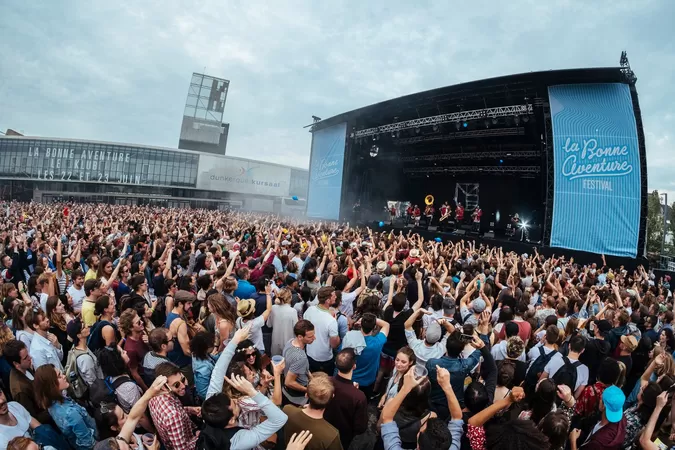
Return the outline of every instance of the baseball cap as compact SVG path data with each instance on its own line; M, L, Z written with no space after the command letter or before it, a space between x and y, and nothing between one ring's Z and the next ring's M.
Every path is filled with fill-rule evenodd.
M631 353L637 348L638 342L636 338L634 336L630 335L631 336L621 336L621 338L620 339L627 351L631 352Z
M456 311L456 304L454 300L450 298L445 298L442 303L443 313L446 316L454 316L454 315Z
M239 317L247 317L255 311L255 300L251 299L246 299L244 300L240 300L237 306L237 313Z
M602 400L605 406L605 414L609 423L615 423L621 421L623 414L623 407L625 400L625 396L621 389L613 385L608 387L603 391Z
M66 332L73 342L77 344L79 340L78 335L84 327L81 319L78 317L69 322L66 327Z
M430 323L428 327L427 327L425 340L430 344L434 344L438 342L441 337L441 328L438 322L434 320Z
M484 300L479 298L475 300L474 299L472 306L474 313L479 314L483 312L486 308L486 304Z

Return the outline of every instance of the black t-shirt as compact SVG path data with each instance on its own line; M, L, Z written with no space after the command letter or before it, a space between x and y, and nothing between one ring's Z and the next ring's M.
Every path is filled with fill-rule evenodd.
M158 297L162 297L167 295L168 291L164 284L165 280L163 273L157 276L153 276L152 280L152 284L154 291L154 295Z
M389 306L385 312L383 319L390 324L390 328L386 343L383 348L383 352L387 355L394 357L399 349L407 345L407 341L405 335L405 322L413 313L412 308L401 312L394 318L394 310L393 306Z

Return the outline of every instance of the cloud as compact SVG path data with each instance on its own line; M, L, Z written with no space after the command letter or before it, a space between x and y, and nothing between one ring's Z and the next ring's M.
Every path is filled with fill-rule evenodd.
M214 0L179 2L125 0L108 4L9 2L0 17L0 127L24 129L28 134L114 141L176 147L191 72L204 72L231 80L224 120L230 123L228 154L308 167L311 137L305 128L313 115L327 117L401 95L477 79L538 70L617 65L620 52L626 48L636 74L647 143L650 189L674 189L671 173L675 170L673 129L675 49L669 43L672 39L671 18L675 16L675 2L660 0L602 2L517 0L509 3L480 0L460 4L426 0L418 2L390 1L316 3L306 0L271 2L260 0L222 2Z

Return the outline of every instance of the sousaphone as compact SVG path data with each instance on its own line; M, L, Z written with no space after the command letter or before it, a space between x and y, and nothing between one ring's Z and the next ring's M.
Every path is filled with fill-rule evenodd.
M429 206L434 204L434 196L430 194L425 197L425 204Z

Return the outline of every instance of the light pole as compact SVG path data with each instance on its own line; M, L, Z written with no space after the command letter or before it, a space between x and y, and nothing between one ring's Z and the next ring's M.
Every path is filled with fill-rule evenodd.
M665 242L667 230L667 209L668 211L667 193L660 193L659 197L663 196L664 198L663 211L663 231L662 238L661 251L660 253L662 257L664 256L664 252Z

